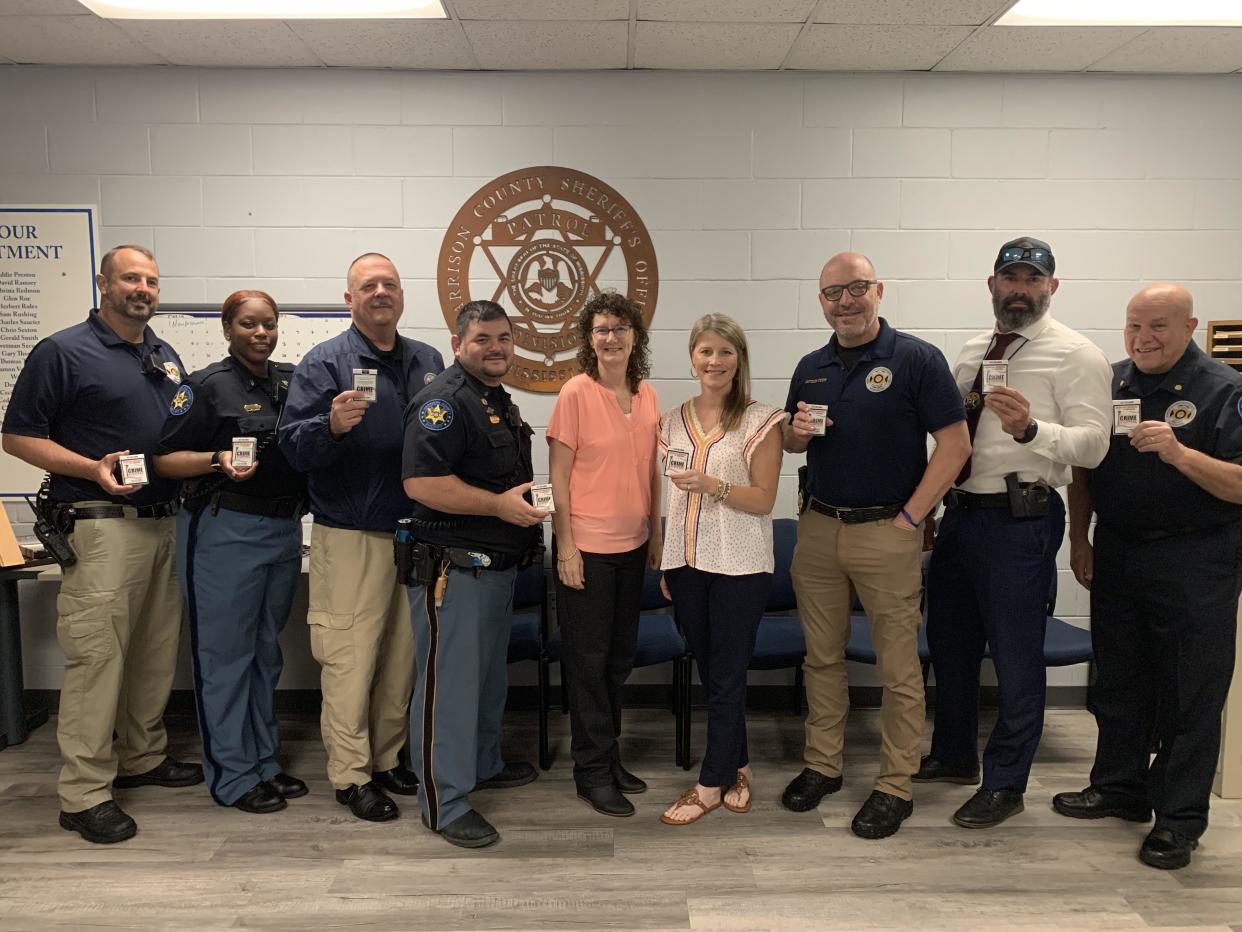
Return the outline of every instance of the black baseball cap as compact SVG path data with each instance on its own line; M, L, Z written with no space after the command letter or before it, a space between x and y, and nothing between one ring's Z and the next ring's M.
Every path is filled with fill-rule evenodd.
M1021 237L1005 243L1000 250L994 263L994 272L998 272L1009 266L1017 264L1027 264L1051 278L1055 270L1055 259L1049 245L1043 241L1030 237Z

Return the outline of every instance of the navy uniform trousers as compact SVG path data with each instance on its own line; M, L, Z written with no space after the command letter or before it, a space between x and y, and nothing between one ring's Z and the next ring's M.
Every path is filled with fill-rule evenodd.
M1242 522L1148 542L1134 541L1098 524L1094 538L1094 573L1091 589L1092 640L1098 679L1089 691L1088 709L1095 715L1100 733L1090 783L1109 793L1154 806L1157 826L1197 839L1206 829L1210 794L1217 766L1221 733L1221 714L1233 673L1238 600L1242 579ZM1161 745L1153 761L1149 753L1153 733Z
M1050 496L1048 516L1016 519L1005 509L965 509L952 505L941 521L929 566L927 634L937 689L932 758L951 765L973 765L977 758L980 667L986 646L990 651L998 680L999 714L983 756L983 789L1024 791L1042 732L1046 689L1044 650L1048 601L1055 570L1055 557L1064 536L1065 516L1063 500L1054 491Z
M435 832L445 828L472 808L467 797L477 783L502 771L501 731L508 686L507 660L516 569L474 571L452 568L440 608L427 599L428 587L408 588L416 655L417 678L410 708L410 743L413 768L421 780L419 800L424 822Z
M301 562L301 528L299 519L263 517L207 507L194 514L183 508L177 515L177 569L188 611L197 711L203 746L203 769L214 801L228 807L257 784L278 774L279 729L274 706L275 689L284 664L278 638L289 616Z

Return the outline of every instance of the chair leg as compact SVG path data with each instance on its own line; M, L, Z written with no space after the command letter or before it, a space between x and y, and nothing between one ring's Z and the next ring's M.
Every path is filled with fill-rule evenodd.
M551 765L551 757L549 733L549 672L550 662L545 658L541 657L538 662L538 743L539 765L542 770L548 770Z
M803 699L804 693L804 673L802 665L798 664L795 668L793 692L793 711L795 715L801 716L804 711Z
M692 711L692 660L688 657L683 659L682 698L682 712L683 716L682 735L682 768L688 771L691 767L690 743L691 739Z

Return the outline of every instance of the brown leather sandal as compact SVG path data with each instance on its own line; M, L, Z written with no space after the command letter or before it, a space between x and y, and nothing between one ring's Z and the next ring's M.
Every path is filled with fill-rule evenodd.
M725 808L734 813L748 813L751 809L753 795L750 791L750 783L745 774L740 769L737 773L737 779L734 785L722 793L721 801ZM744 790L747 794L745 803L739 807L728 803L727 794L735 791L740 795Z
M696 805L701 810L698 814L687 820L678 820L670 818L666 813L661 813L660 820L665 824L679 826L689 825L699 820L712 811L720 807L721 801L709 807L703 803L699 797L696 789L692 787L680 796L673 805L673 808L686 805Z

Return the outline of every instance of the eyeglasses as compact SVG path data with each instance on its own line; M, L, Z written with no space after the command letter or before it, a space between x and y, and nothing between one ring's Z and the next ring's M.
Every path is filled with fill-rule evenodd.
M864 295L872 285L878 284L877 280L857 280L844 285L831 285L820 289L820 293L826 301L835 302L840 300L844 292L848 291L851 296L860 297Z
M591 329L591 333L596 337L600 339L607 339L610 335L615 335L620 338L629 334L633 328L627 324L622 324L611 327L595 327Z
M1009 262L1031 260L1046 262L1049 257L1048 250L1028 247L1012 247L1003 250L1000 255L1000 263Z

